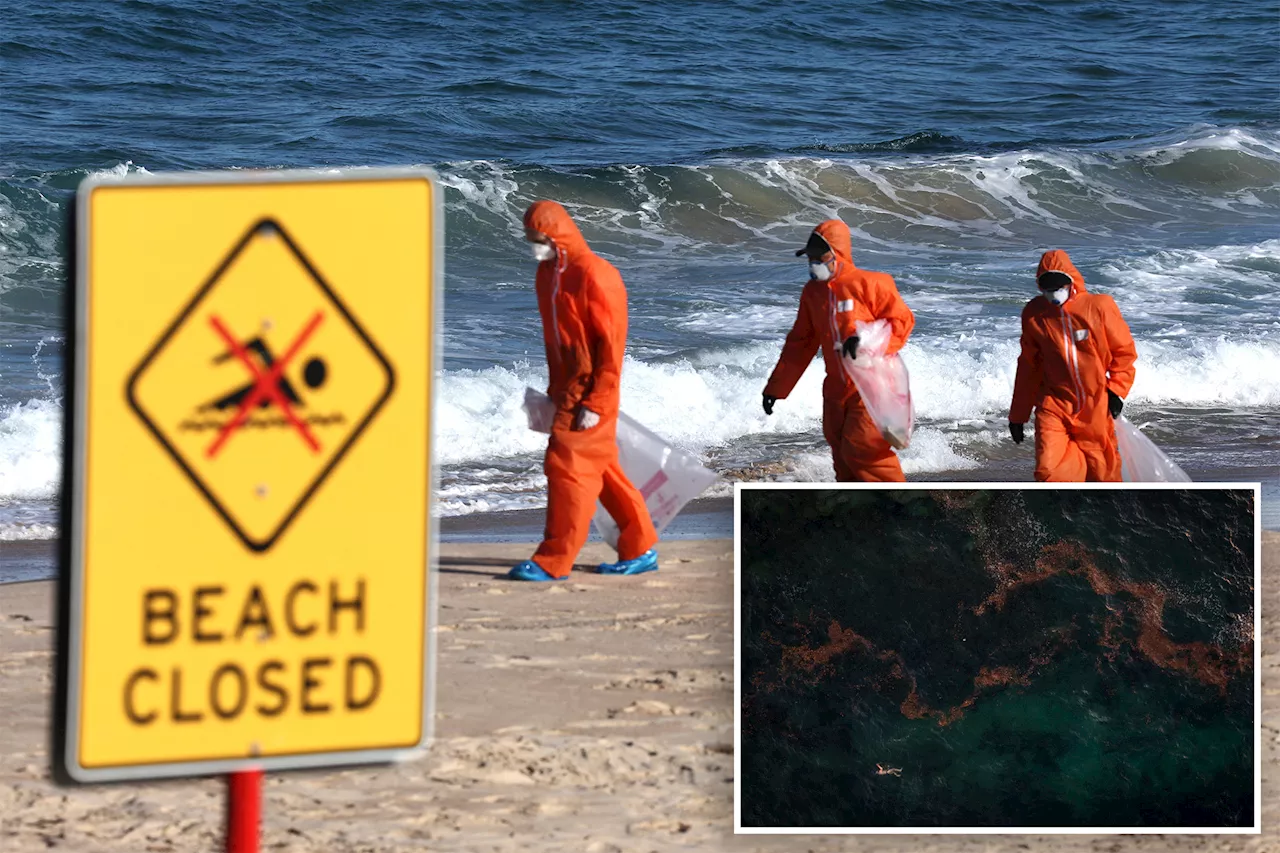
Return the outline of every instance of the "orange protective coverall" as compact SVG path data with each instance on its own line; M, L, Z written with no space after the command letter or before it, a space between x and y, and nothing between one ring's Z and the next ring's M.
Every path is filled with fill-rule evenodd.
M1083 278L1064 250L1052 250L1041 256L1036 279L1049 270L1067 273L1073 282L1068 300L1060 307L1042 295L1032 299L1023 309L1021 344L1009 422L1025 423L1035 408L1036 481L1061 482L1121 482L1121 462L1117 447L1114 423L1108 411L1107 389L1124 399L1133 385L1137 355L1133 338L1112 297L1087 292Z
M536 275L536 290L550 378L548 395L557 406L543 467L548 480L548 503L544 538L532 559L554 578L567 576L587 539L598 497L619 527L618 555L621 560L635 559L656 544L657 536L644 499L619 466L616 435L620 393L620 376L627 333L627 304L625 286L615 267L592 252L568 213L555 201L537 201L525 212L524 225L551 238L558 256L539 264ZM599 424L587 430L572 429L580 406L600 415Z
M914 325L914 316L902 299L890 274L859 269L853 263L849 228L841 221L833 218L820 223L814 230L826 241L836 256L832 277L826 281L810 279L803 288L797 319L788 335L780 357L763 393L781 399L786 398L811 362L816 351L821 348L825 361L823 432L832 452L836 481L905 481L902 468L893 450L873 422L853 382L841 364L843 340L856 333L855 321L888 320L892 333L886 354L896 353L904 345Z

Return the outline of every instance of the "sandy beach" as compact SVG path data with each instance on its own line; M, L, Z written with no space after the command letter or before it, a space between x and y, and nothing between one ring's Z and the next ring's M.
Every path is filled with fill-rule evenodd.
M605 578L583 572L564 585L516 585L499 575L531 549L523 544L445 544L440 549L436 739L427 753L403 764L332 771L280 772L265 780L263 851L638 851L665 850L751 851L981 851L1280 850L1277 761L1280 744L1280 625L1280 534L1264 534L1263 624L1263 834L1259 836L917 836L735 837L732 833L732 542L724 540L679 541L663 545L661 572L634 578ZM0 851L204 851L220 849L224 786L221 778L59 789L49 779L47 748L52 667L53 583L42 581L0 587ZM606 558L606 547L593 543L580 563Z

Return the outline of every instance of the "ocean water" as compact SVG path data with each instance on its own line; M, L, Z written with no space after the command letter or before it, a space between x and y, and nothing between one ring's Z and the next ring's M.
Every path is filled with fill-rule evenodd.
M1251 491L908 491L746 490L742 494L741 685L741 794L743 826L1062 827L1248 827L1253 821L1255 681L1253 502ZM877 773L877 765L899 769L898 775Z
M542 507L541 437L527 430L519 406L525 386L544 387L546 373L520 216L530 201L549 196L565 203L596 250L619 266L629 288L631 337L623 379L623 409L726 476L716 495L738 478L833 479L820 427L820 363L767 419L759 395L793 317L806 269L791 253L818 220L839 215L852 227L857 262L893 274L918 323L904 356L910 370L919 431L902 459L909 477L1030 479L1031 451L1006 439L1021 304L1034 294L1033 271L1043 249L1067 248L1093 289L1115 296L1139 343L1138 378L1125 410L1195 479L1263 480L1268 501L1280 491L1280 58L1274 49L1280 28L1271 3L1004 2L980 7L915 0L879 0L819 16L777 3L474 4L125 2L6 7L0 47L0 540L56 537L66 278L63 213L84 176L214 168L433 166L447 189L445 361L436 442L444 473L439 512L453 516Z

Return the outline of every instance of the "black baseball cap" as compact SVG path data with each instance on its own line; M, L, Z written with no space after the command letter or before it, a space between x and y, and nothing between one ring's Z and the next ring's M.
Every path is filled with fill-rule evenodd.
M814 231L811 234L805 247L796 251L794 256L798 257L809 254L821 256L832 250L827 242L821 235Z
M1056 270L1047 270L1038 277L1037 282L1038 287L1043 290L1055 290L1062 287L1066 287L1072 285L1072 277L1067 273Z

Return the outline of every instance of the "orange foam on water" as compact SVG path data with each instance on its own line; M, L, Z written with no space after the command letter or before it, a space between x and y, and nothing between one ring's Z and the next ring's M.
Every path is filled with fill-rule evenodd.
M1247 632L1240 649L1230 652L1216 645L1198 642L1177 643L1165 633L1163 619L1167 593L1154 583L1121 580L1105 572L1085 546L1071 539L1043 547L1033 565L1022 569L985 548L986 567L996 584L993 592L972 611L979 617L993 608L1001 612L1018 589L1061 575L1085 577L1094 593L1104 598L1106 610L1099 642L1107 659L1113 661L1125 642L1120 630L1130 616L1139 628L1132 645L1142 657L1160 668L1185 674L1224 693L1232 677L1252 669L1252 634ZM945 709L931 708L920 696L916 682L899 651L878 649L870 640L831 618L826 631L826 641L814 647L808 644L784 645L766 633L763 640L782 649L775 679L758 672L752 679L752 687L770 693L787 683L815 684L835 675L835 660L843 655L864 653L889 666L870 678L879 693L889 689L907 690L899 710L908 719L932 719L941 727L960 719L983 692L1011 686L1030 686L1037 671L1054 660L1071 637L1061 634L1047 639L1022 668L1006 665L982 666L974 677L972 692L961 702ZM798 623L792 627L804 634L809 628Z

